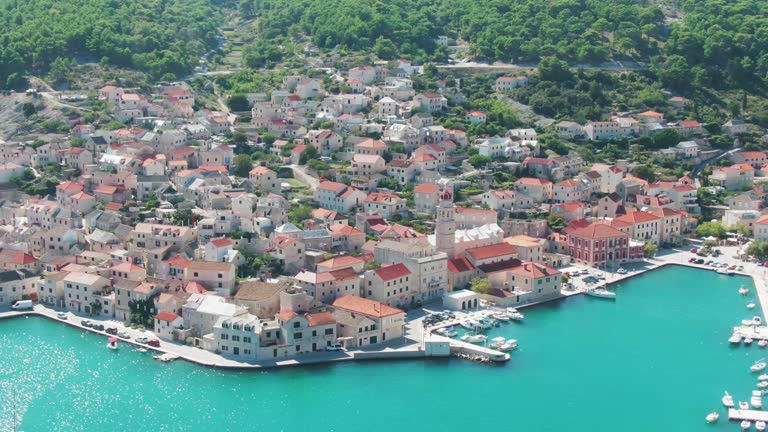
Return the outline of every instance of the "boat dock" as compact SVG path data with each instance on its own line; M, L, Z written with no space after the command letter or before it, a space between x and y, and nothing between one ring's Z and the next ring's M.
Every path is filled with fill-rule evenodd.
M729 408L728 412L728 416L729 420L736 421L741 421L746 420L754 422L757 421L761 421L768 422L768 411L748 410L744 410L733 408Z
M756 341L763 340L768 340L768 327L764 326L738 326L733 329L733 333L740 336L744 338L750 338Z

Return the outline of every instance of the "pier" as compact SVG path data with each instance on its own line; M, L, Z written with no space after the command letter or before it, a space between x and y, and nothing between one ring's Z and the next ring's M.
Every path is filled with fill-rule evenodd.
M729 408L728 413L729 420L736 421L741 421L746 420L754 422L757 421L761 421L768 422L768 411L748 410L744 410L732 408Z

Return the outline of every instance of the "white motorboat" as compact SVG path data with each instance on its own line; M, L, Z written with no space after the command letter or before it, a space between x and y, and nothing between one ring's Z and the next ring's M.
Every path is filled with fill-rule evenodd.
M752 320L748 319L745 319L741 321L741 324L744 326L752 326Z
M749 337L748 337L744 339L744 344L747 345L751 345L753 341L753 339Z
M524 315L522 313L518 312L512 312L508 314L511 320L520 321L524 319Z
M506 341L507 340L503 337L496 337L491 340L493 341L489 346L490 348L495 349L499 349Z
M740 411L741 410L747 410L749 409L749 405L748 403L744 401L741 401L738 403Z
M740 423L741 430L749 430L751 427L751 422L746 420L745 420Z
M746 305L747 309L753 309L757 306L753 303L750 303Z
M754 408L761 409L763 405L762 400L762 391L758 390L755 390L752 392L752 396L750 400L750 403Z
M500 350L505 352L507 351L511 351L519 347L518 346L518 345L514 339L513 339L506 341L500 348Z
M726 391L724 395L721 400L724 406L730 408L734 407L734 401L732 396Z
M765 359L760 359L749 368L753 372L759 372L765 369L768 364L766 364Z
M487 340L487 336L479 334L477 335L468 335L464 334L461 338L462 341L470 343L475 343L484 342Z
M727 340L732 344L738 344L741 342L742 338L740 335L734 334Z
M756 430L761 431L765 431L766 429L766 422L764 421L757 421L756 420L755 425Z
M768 381L760 381L757 385L758 388L762 389L768 387Z
M145 348L141 347L141 348L136 349L136 351L142 353L146 353L148 350Z
M768 340L762 339L758 341L757 344L759 347L764 348L768 346Z
M717 270L718 275L719 274L726 275L730 276L735 274L735 272L726 268L721 268Z
M706 418L707 423L713 423L717 422L719 418L719 414L716 412L710 412L706 417Z
M108 339L107 348L111 350L117 350L118 348L118 344L117 346L118 339L115 337L109 337Z
M768 374L763 374L758 377L758 380L764 381L768 381Z
M738 291L740 293L738 294L744 295L748 294L749 290L749 289L744 286L741 286Z
M759 326L762 324L762 320L760 316L754 316L752 319L752 325L755 326Z
M492 314L491 317L497 320L505 322L508 322L510 319L509 315L505 313L501 312L499 312Z
M605 289L603 288L594 288L596 289L588 290L587 289L586 294L592 296L600 298L611 299L615 299L616 297L616 293Z
M486 320L482 319L480 320L476 320L475 323L476 323L476 327L481 327L479 328L487 329L491 327L491 323Z
M463 328L469 329L471 330L475 328L472 324L471 321L461 321L460 324Z

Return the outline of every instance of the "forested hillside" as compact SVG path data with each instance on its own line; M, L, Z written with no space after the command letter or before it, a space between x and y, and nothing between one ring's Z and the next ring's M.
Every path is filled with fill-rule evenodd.
M439 34L461 39L471 44L470 53L480 59L519 62L535 62L544 57L553 56L575 63L598 63L611 59L633 59L648 62L665 85L684 92L694 87L737 88L762 91L768 71L768 2L760 0L684 0L670 5L679 10L679 17L665 17L658 3L638 0L388 0L241 0L239 8L244 16L258 16L261 39L252 50L257 58L278 58L276 38L307 34L320 48L331 49L338 45L345 49L373 51L384 59L405 56L417 60L445 60L448 51L434 42Z
M96 61L143 70L156 78L169 74L174 77L190 71L200 56L208 49L215 46L218 8L205 0L6 0L0 4L0 88L10 79L12 85L21 73L47 71L54 67L65 67L76 59L83 57Z

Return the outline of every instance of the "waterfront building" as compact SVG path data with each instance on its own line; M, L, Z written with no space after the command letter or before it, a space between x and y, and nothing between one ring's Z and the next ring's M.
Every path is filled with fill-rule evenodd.
M567 233L567 253L579 263L594 267L607 266L612 267L643 258L643 245L631 243L629 234L606 224L594 223L585 227L572 230Z
M348 295L337 298L333 303L333 313L339 325L339 339L346 348L362 347L376 344L399 338L404 335L405 319L405 313L401 310L376 301L355 296Z

